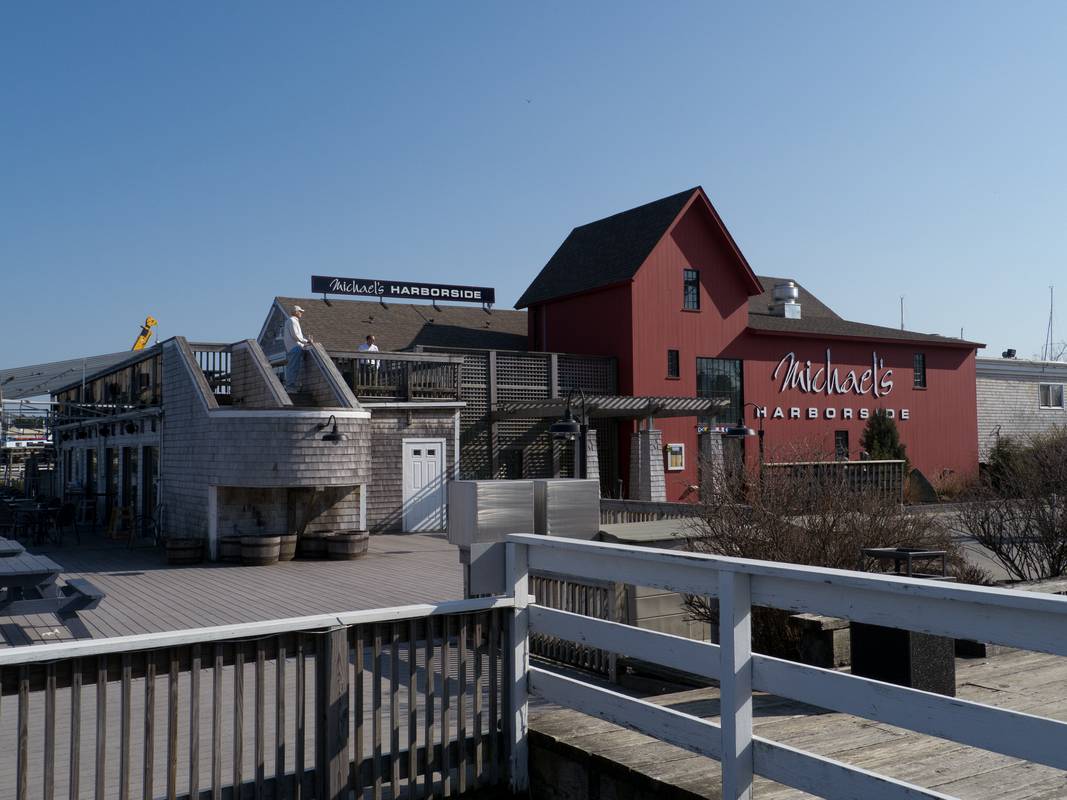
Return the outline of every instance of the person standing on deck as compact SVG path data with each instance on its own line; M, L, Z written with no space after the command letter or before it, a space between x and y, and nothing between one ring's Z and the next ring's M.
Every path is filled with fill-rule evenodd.
M377 370L379 363L377 359L360 359L359 366L360 383L366 385L377 385ZM372 334L368 334L365 338L364 342L357 346L357 352L379 352L379 348L376 343L376 337Z
M286 321L283 331L283 341L287 356L287 360L284 373L284 384L287 391L291 392L300 390L297 381L302 379L302 367L303 351L313 340L309 337L305 338L302 332L300 321L305 309L298 305L294 305L292 314Z

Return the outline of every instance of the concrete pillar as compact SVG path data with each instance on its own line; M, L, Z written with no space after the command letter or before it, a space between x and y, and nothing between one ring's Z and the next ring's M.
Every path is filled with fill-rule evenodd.
M664 473L664 458L662 444L662 431L655 429L650 430L638 430L632 434L630 453L630 499L663 503L666 499Z
M586 478L594 480L599 480L599 468L597 446L597 433L595 429L589 428L586 437L586 469L587 473Z

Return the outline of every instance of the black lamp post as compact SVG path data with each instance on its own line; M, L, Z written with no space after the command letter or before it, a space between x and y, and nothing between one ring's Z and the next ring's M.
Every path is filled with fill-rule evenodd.
M587 459L586 446L588 431L588 425L584 392L578 389L582 399L582 410L580 422L575 420L571 408L571 403L574 390L568 391L566 408L563 418L551 424L549 429L552 436L557 439L577 442L577 451L575 455L576 476L583 479L587 478Z
M759 426L758 431L753 431L747 435L758 434L758 448L759 462L761 474L764 462L764 416L757 414L759 421ZM761 408L756 404L752 402L745 402L742 407L742 413L745 408L751 406L758 411Z

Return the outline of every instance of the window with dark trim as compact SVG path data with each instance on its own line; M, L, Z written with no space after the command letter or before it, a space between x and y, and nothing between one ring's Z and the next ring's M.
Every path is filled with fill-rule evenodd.
M675 349L668 349L667 354L667 378L680 378L680 366L679 351Z
M703 398L713 398L724 402L721 408L714 416L700 418L700 424L728 423L735 424L743 415L743 379L742 364L741 360L706 358L698 357L696 361L697 396Z
M927 381L925 355L924 353L915 353L913 357L913 372L914 370L913 384L914 388L927 388Z
M683 298L683 309L688 310L699 310L699 272L694 269L687 268L683 270L684 293Z
M836 460L841 460L846 461L850 458L849 437L849 432L846 430L839 430L834 433L835 441L835 456Z

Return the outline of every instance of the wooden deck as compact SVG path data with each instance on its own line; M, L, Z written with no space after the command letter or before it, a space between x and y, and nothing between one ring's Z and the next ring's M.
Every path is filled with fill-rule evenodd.
M814 708L780 698L760 694L753 705L756 735L798 747L967 800L1053 800L1067 797L1067 773L883 724ZM583 754L608 760L664 786L664 795L687 800L694 798L721 798L719 763L587 715L543 703L531 706L531 729ZM1017 651L986 659L957 659L957 697L1067 721L1067 658ZM718 689L699 689L646 698L652 702L708 719L718 720ZM792 800L811 796L760 778L756 780L754 795L763 800Z
M457 550L440 534L372 535L367 556L353 561L295 561L260 567L207 563L186 567L168 566L162 552L150 549L130 549L113 543L86 539L84 544L30 549L47 555L63 567L62 579L87 578L107 595L97 609L79 614L94 638L164 631L461 599L462 577ZM71 638L53 616L41 615L12 619L32 628L28 632L32 640L53 641Z

